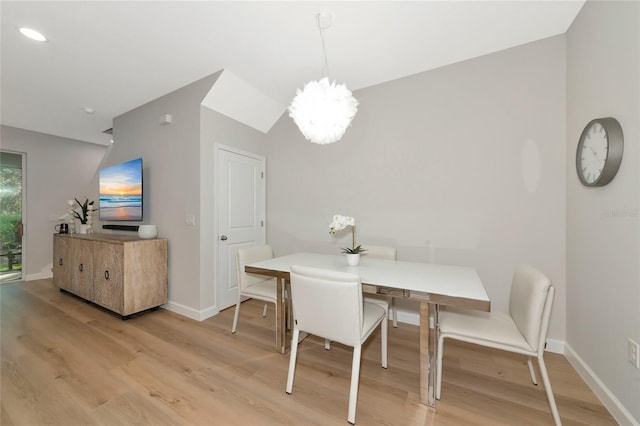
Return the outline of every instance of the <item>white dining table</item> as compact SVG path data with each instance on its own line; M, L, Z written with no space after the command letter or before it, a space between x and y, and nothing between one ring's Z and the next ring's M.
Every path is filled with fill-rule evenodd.
M277 278L277 290L281 297L277 298L276 309L276 350L282 353L286 351L286 326L284 320L286 318L285 287L290 284L289 277L292 265L300 265L359 274L364 292L383 295L420 302L419 348L420 352L420 402L435 408L435 369L437 342L437 319L439 306L446 305L484 311L490 311L490 300L475 268L462 266L368 258L366 254L362 255L358 266L348 266L344 256L313 253L296 253L249 264L245 266L245 272L273 277Z

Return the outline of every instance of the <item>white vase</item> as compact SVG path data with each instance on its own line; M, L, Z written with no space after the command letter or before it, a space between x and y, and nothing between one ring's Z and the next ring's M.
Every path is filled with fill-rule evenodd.
M79 234L88 234L91 226L87 224L80 224L79 229Z
M352 254L348 253L346 254L347 260L347 264L350 266L357 266L359 263L360 257L360 253Z
M140 225L138 228L138 236L143 239L151 239L156 238L157 234L157 229L156 225Z

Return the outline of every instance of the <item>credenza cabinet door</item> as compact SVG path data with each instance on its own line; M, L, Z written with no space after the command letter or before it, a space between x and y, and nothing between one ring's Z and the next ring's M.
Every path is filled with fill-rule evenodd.
M124 311L126 315L166 303L168 295L167 264L167 239L151 239L149 240L127 243L124 247Z
M94 244L94 294L93 301L97 304L123 315L124 315L123 264L124 244L98 243Z
M72 261L73 268L71 272L71 292L85 299L91 300L93 296L93 288L92 284L93 278L93 255L92 251L93 241L79 240L75 239L71 241Z
M70 249L70 239L54 237L53 242L53 251L54 255L53 264L53 282L55 286L64 290L71 291L71 279L72 259Z

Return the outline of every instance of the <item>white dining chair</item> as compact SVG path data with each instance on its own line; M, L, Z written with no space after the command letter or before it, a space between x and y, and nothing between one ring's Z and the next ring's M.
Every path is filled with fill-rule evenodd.
M387 318L390 319L390 312L393 319L393 327L397 328L397 311L395 307L395 299L390 296L366 294L363 300L367 302L377 304L386 310ZM368 245L362 247L365 249L364 256L372 258L392 260L397 260L397 250L393 247ZM325 349L330 351L331 342L328 338L325 341Z
M263 317L265 317L267 312L267 303L273 303L276 307L277 295L277 283L275 278L270 278L260 275L249 274L244 271L247 264L269 259L274 257L272 248L268 245L261 245L242 248L238 250L236 257L237 274L238 284L238 294L232 328L232 333L236 332L242 298L245 297L257 299L266 302L263 311Z
M294 316L290 358L286 389L287 395L292 393L300 333L305 332L353 347L353 353L348 410L348 422L355 425L356 406L357 402L362 345L369 338L379 325L381 326L381 362L383 368L387 368L387 345L388 323L385 309L378 304L363 302L362 287L359 275L343 272L293 265L290 274L292 303Z
M397 260L397 249L393 247L369 245L366 245L362 247L365 249L364 253L364 257L368 258L372 258L392 260ZM367 294L365 297L365 301L376 303L382 300L385 304L386 302L389 309L388 314L388 319L391 312L392 323L393 321L393 327L397 328L398 325L397 320L397 310L395 304L395 298L389 296L377 295L371 295Z
M529 370L532 382L537 385L537 381L531 358L536 357L552 415L556 425L561 423L548 375L543 356L554 296L554 289L549 278L535 268L527 265L521 265L516 269L512 281L508 313L496 311L486 312L450 308L440 311L438 321L439 333L437 353L436 399L441 398L443 346L444 339L454 339L484 346L522 354L527 356Z

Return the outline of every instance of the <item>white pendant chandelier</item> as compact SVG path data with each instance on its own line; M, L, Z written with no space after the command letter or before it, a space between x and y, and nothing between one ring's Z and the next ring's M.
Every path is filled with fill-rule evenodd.
M317 21L322 43L324 58L324 70L327 75L319 80L307 83L302 90L298 89L288 109L289 115L294 121L306 139L318 144L328 144L340 140L351 123L357 111L358 102L352 95L351 91L343 84L337 84L329 81L327 59L323 31L331 25L331 14L317 14Z

